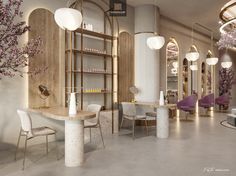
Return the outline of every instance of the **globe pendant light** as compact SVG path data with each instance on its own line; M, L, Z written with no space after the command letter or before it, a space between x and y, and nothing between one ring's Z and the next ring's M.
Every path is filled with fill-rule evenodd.
M209 49L206 57L206 63L209 65L216 65L218 62L218 58L213 56L213 54ZM210 32L211 30L211 49L213 52L213 34L212 30L208 29Z
M221 64L222 68L226 68L227 69L231 67L232 66L232 62L230 57L227 52L222 56L222 60Z
M146 42L148 47L153 50L157 50L162 48L163 47L165 42L165 38L164 37L157 34L157 32L153 32L153 36L148 37ZM154 26L155 24L154 31L157 25L156 23L157 17L157 13L155 5L154 4L155 16L155 21Z
M192 25L191 38L191 42L192 44L191 45L188 53L186 53L186 56L185 56L188 61L193 61L193 62L199 59L200 54L199 53L196 47L193 43L194 43L193 40L194 39L193 34L194 33L193 28L194 24Z
M185 56L188 61L193 61L193 62L199 59L199 53L195 45L192 45L190 48L189 52L185 54L187 55Z
M55 11L54 18L58 26L64 30L68 30L73 31L80 27L82 20L82 16L81 12L75 9L69 8L60 8Z
M209 49L206 57L206 63L209 65L216 65L218 62L218 58L217 57L213 57L213 55L211 51Z
M150 37L147 39L147 44L150 49L155 50L162 48L165 42L165 38L163 36L155 35Z

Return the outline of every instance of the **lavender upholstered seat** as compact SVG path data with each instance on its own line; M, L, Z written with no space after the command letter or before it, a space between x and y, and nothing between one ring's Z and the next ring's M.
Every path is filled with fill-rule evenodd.
M196 103L197 99L196 95L193 95L189 96L185 98L177 103L177 108L180 110L186 111L190 111L195 110Z
M215 103L220 106L220 109L222 105L223 106L228 107L229 105L229 95L228 94L224 94L215 99Z
M193 95L187 97L177 103L177 107L178 109L186 112L190 112L195 110L197 99L196 95L193 94ZM186 120L187 118L187 113L186 115Z
M208 95L207 95L200 99L198 103L199 107L207 108L214 107L214 94L213 93Z

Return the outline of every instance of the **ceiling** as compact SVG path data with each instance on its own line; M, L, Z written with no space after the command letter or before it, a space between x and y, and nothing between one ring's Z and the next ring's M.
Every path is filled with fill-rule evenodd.
M219 16L220 10L224 4L228 2L230 0L201 0L203 1L197 0L127 0L127 3L132 6L135 6L147 4L153 4L157 5L160 9L160 13L164 16L168 17L172 19L190 27L192 26L192 23L196 22L201 24L213 30L214 32L214 36L219 39L219 32L218 30L220 26L218 22L219 22ZM200 30L202 29L198 29L196 30Z

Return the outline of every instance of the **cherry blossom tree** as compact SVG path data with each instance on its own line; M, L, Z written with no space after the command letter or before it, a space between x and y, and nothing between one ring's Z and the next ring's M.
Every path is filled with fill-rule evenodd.
M13 77L17 75L23 76L23 73L22 69L28 65L28 59L32 59L33 57L41 52L42 41L39 37L35 39L28 41L25 45L20 45L20 37L30 30L30 27L26 25L26 21L19 21L22 17L23 13L20 9L21 3L22 5L23 0L8 0L6 1L0 0L0 79L4 77Z

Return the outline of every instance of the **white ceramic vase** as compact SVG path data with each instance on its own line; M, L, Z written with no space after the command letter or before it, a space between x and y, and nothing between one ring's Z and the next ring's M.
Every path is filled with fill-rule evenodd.
M70 95L69 108L69 115L75 115L77 113L76 102L76 94L75 93L71 93Z
M163 91L160 91L160 94L159 105L162 106L165 104L164 98L164 94Z

